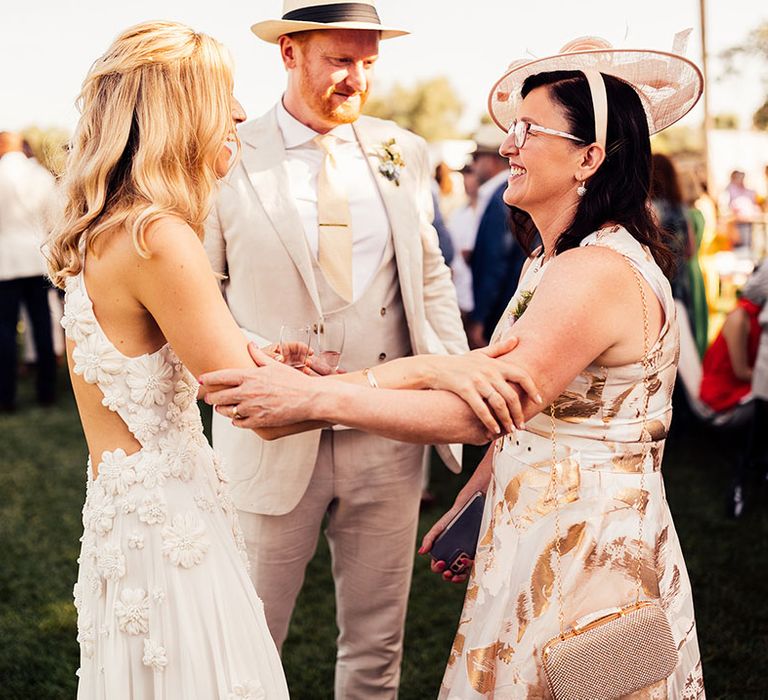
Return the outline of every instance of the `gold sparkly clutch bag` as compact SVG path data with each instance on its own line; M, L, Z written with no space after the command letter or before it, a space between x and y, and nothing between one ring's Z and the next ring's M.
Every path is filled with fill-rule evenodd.
M636 568L636 595L634 604L597 612L581 619L566 630L562 598L559 502L556 488L558 467L554 404L550 406L552 461L550 472L550 489L554 490L557 564L555 573L558 595L560 634L546 643L542 649L543 668L554 700L613 700L652 685L668 677L674 670L678 661L678 652L666 614L657 602L641 600L642 582L641 577L642 555L638 552ZM644 351L643 355L644 381L643 432L645 433L650 392L648 387L649 367L649 323L645 292L638 271L630 264L640 291L644 317ZM644 509L639 518L638 542L643 543ZM644 486L644 471L640 472L640 491Z
M558 635L544 646L542 654L545 673L552 694L556 700L612 700L654 684L670 675L678 662L677 650L667 618L660 606L653 602L642 601L624 608L608 611L582 626L576 625L562 636Z

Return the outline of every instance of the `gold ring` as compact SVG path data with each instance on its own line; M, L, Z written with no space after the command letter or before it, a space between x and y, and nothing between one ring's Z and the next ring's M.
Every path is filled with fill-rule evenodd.
M242 418L242 417L239 413L237 407L233 407L232 412L232 420L238 420Z

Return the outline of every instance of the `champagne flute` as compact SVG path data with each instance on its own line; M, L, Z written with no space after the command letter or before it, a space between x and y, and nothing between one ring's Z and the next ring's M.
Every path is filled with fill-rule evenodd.
M280 332L279 351L283 357L286 364L295 368L300 369L306 366L307 359L309 352L309 348L311 329L309 325L299 327L297 326L283 325Z
M338 371L345 338L345 326L343 318L334 318L322 317L317 324L317 329L319 353L318 361L323 367L328 369L330 374Z

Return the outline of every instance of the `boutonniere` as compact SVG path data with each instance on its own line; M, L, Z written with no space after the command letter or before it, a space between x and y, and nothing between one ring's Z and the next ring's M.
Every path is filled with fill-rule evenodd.
M378 172L388 180L399 186L401 172L405 165L402 152L395 139L391 138L381 144L375 149L374 154L379 160Z

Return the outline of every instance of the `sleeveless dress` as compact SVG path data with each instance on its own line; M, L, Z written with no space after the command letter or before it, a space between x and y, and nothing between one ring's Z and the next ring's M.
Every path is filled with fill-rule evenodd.
M78 579L74 589L80 656L78 699L233 700L289 697L279 656L268 630L261 603L248 576L244 544L222 466L205 438L196 399L198 383L167 344L158 351L131 358L120 353L105 335L95 315L81 272L67 280L63 326L73 345L73 371L102 392L102 404L119 415L142 448L130 455L120 448L101 454L97 477L94 481L89 458Z
M556 494L560 520L562 604L565 625L605 609L634 603L637 589L637 556L641 556L642 598L659 600L669 620L679 652L679 663L670 678L626 697L659 700L704 699L704 690L690 584L666 499L660 468L665 439L671 419L671 401L679 350L675 308L669 284L650 255L625 229L616 227L591 234L581 244L608 246L626 257L651 286L663 305L666 319L658 340L649 339L649 399L645 439L642 432L646 369L641 362L618 367L587 366L554 402L558 473ZM552 428L548 409L527 422L526 429L498 440L476 557L464 605L439 697L448 700L551 699L541 661L541 648L560 632L557 572L555 495L549 487L552 458ZM527 270L494 335L501 338L532 294L548 266L538 260ZM640 510L645 512L641 544L638 539Z

